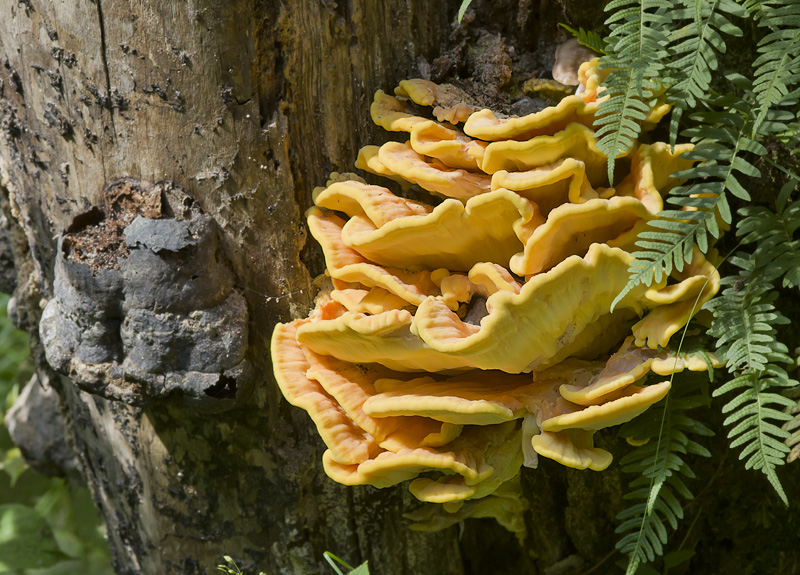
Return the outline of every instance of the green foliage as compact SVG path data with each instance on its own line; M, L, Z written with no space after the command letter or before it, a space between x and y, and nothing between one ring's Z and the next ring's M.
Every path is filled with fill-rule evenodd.
M668 90L668 99L675 105L670 128L672 143L676 139L679 121L685 111L702 107L706 110L692 115L693 125L682 133L696 143L695 149L684 157L699 161L697 165L676 175L688 179L687 183L673 191L668 201L677 208L663 211L640 236L639 246L645 248L633 254L635 258L630 267L630 282L614 303L638 284L651 285L674 268L679 270L691 259L693 242L704 252L708 251L709 239L720 237L719 217L728 225L732 222L727 192L747 202L751 196L740 181L742 176L758 178L761 173L746 156L763 156L767 150L757 139L771 133L787 131L788 127L783 121L791 119L791 115L779 114L773 108L795 102L792 89L800 78L800 29L796 25L800 18L800 5L797 1L750 3L747 9L763 14L758 25L771 31L759 43L759 57L754 61L755 83L738 74L727 74L728 79L743 94L710 95L711 72L718 68L717 53L726 51L722 34L741 36L741 29L730 20L744 16L742 8L729 0L695 0L683 2L683 8L673 11L669 46L665 56L670 59L670 72L674 81ZM636 132L631 124L614 137L626 139ZM626 117L620 112L608 120L608 125L625 123ZM651 23L666 26L666 20L654 19ZM626 74L634 74L636 69L632 68Z
M800 153L800 122L794 121L795 122L790 121L787 124L785 129L776 135L776 138L790 149L790 154L794 155Z
M369 575L368 563L367 561L355 568L350 565L343 560L326 550L323 555L325 559L338 575ZM340 565L345 568L347 572L342 572L339 568Z
M670 34L670 43L666 52L672 83L667 92L668 98L674 105L670 129L672 143L676 138L680 120L686 110L703 109L689 117L694 123L682 133L696 144L695 149L684 157L698 161L697 165L674 176L688 179L687 183L673 191L667 201L678 209L663 210L641 235L637 245L645 249L633 253L635 258L630 267L630 281L613 305L638 284L650 285L691 259L693 242L705 253L713 239L720 236L719 218L727 224L733 223L727 193L745 201L750 201L750 194L740 180L743 176L757 179L761 176L752 159L766 155L766 149L758 140L780 132L789 140L797 134L785 123L793 119L792 113L782 113L776 108L797 104L795 87L800 80L800 0L749 2L743 9L729 0L684 0L682 8L672 12L672 21L653 19L651 24L663 26L662 33ZM758 44L758 56L753 63L754 81L735 73L725 75L735 90L721 95L711 93L711 72L718 68L717 53L726 51L722 34L741 36L741 29L730 20L749 14L759 15L759 26L769 32ZM618 112L608 121L610 125L625 122L624 114ZM635 132L629 125L616 138L627 138ZM634 74L633 68L626 73Z
M695 161L691 168L672 174L686 182L671 191L664 210L639 234L629 271L629 282L612 304L612 308L635 286L659 283L691 262L696 249L707 254L726 229L732 226L743 250L729 259L737 272L722 279L723 292L705 306L715 316L708 334L716 339L719 355L725 359L728 373L712 395L726 398L722 407L731 447L739 449L746 468L762 471L784 503L787 499L776 471L785 461L800 458L800 386L788 372L798 366L781 339L789 321L782 311L778 287L793 290L800 288L800 241L794 237L800 226L800 203L789 199L800 178L770 158L771 142L782 142L792 154L800 152L800 124L795 117L800 89L800 0L682 0L669 7L656 3L621 0L609 4L607 24L612 30L604 65L614 69L604 84L611 96L596 122L600 149L608 156L610 170L614 159L628 151L638 136L648 100L657 93L656 79L665 84L667 101L673 105L669 131L673 147L681 134L696 146L682 157ZM634 504L621 515L620 531L625 534L618 547L629 555L628 573L662 553L669 526L674 528L681 515L679 496L692 497L682 480L685 448L672 434L671 417L680 416L675 386L662 413L664 427L657 440L640 447L624 459L627 471L641 473L632 483ZM723 76L719 73L729 37L743 37L744 25L756 30L749 70L746 63ZM778 193L764 205L753 204L752 192L764 166L789 178ZM731 205L743 206L734 214ZM748 57L746 48L738 56Z
M630 68L616 68L608 75L609 90L608 98L600 103L594 124L597 129L597 149L608 158L608 178L610 183L614 183L614 167L616 158L627 154L632 148L641 130L641 124L647 117L656 87L655 82L640 77Z
M667 91L667 99L673 106L670 127L670 142L674 147L677 137L679 124L684 111L694 109L699 101L704 101L709 91L713 73L719 66L717 54L726 52L726 41L723 35L742 37L742 30L731 22L731 17L744 17L744 9L731 0L699 0L695 2L688 2L672 11L672 15L674 26L669 36L670 42L669 50L672 56L670 67L674 82Z
M108 548L88 489L75 487L62 480L43 477L27 467L18 449L12 444L6 428L0 424L0 573L23 575L112 575ZM0 406L0 421L13 403L21 386L30 378L32 367L26 360L29 352L27 335L13 326L5 313L9 297L0 293Z
M44 568L49 567L66 557L59 550L49 526L43 517L33 508L19 504L0 505L0 572L13 571L32 568Z
M800 400L796 400L799 395L800 390L792 390L796 392L792 394L797 402L789 411L789 415L794 416L783 426L783 430L787 432L788 436L785 443L789 451L786 460L788 464L800 458Z
M756 116L753 125L753 136L757 135L770 109L780 105L795 104L796 96L792 91L800 80L800 1L796 0L772 1L761 2L761 15L758 25L769 32L758 44L758 56L752 65L756 70L754 85L754 91L756 99Z
M240 569L233 558L227 555L226 554L223 558L227 565L218 565L216 569L221 572L227 575L245 575ZM265 575L262 571L258 575Z
M0 350L3 350L0 354L0 416L4 415L5 411L10 408L16 398L20 384L24 384L31 373L31 367L26 362L29 353L28 338L24 332L15 328L8 318L6 309L8 304L9 296L0 293ZM0 450L7 445L8 441L0 438Z
M608 54L605 41L598 32L585 30L581 27L577 30L565 24L561 23L559 25L570 33L577 39L579 44L584 46L602 55Z
M652 101L662 86L657 80L663 75L667 54L668 37L665 33L671 23L672 2L668 0L613 0L604 8L609 14L605 23L611 31L606 41L609 53L600 60L600 66L611 71L604 83L606 99L600 103L594 124L597 131L597 147L608 159L608 177L611 186L614 181L614 165L615 159L628 153L632 148L641 130L641 123L646 119Z
M783 463L789 449L783 441L790 435L775 423L788 421L792 417L780 409L793 408L794 402L778 392L780 388L798 386L797 381L791 379L783 365L793 363L786 346L777 340L777 327L790 322L774 305L777 293L753 254L742 254L730 259L741 270L737 275L724 278L722 282L726 287L721 296L705 305L714 313L714 321L710 333L718 338L718 345L727 358L727 367L733 378L716 390L714 397L734 392L735 396L723 406L723 413L730 413L723 424L735 425L728 433L732 447L744 446L739 459L747 458L745 466L763 472L786 505L788 500L776 473L776 468Z
M705 254L713 240L721 236L720 220L729 225L732 219L726 191L749 201L749 195L739 181L739 174L757 177L761 173L742 156L747 153L759 156L766 154L766 147L748 137L751 125L749 104L740 97L730 94L709 99L709 104L716 104L720 109L690 115L697 124L683 133L695 141L695 148L682 156L699 162L691 168L675 173L676 177L687 178L687 183L674 189L665 201L674 208L662 210L638 237L637 246L644 249L633 252L634 259L629 266L629 282L613 302L612 308L632 289L640 284L650 285L660 281L674 270L681 271L685 263L691 262L694 244ZM739 81L738 76L733 76L733 80Z
M760 270L768 281L776 281L782 278L782 287L800 288L800 240L795 240L794 235L800 224L800 203L787 203L788 195L796 188L797 181L791 178L777 196L776 213L763 206L747 206L738 211L742 218L738 223L736 233L740 236L742 244L755 244L755 249L751 257L756 261L769 263Z
M460 24L462 20L465 13L472 1L473 0L463 0L459 8L457 18Z
M623 535L616 547L628 556L626 573L630 575L637 572L639 566L663 554L669 528L675 530L683 516L681 499L689 500L693 497L684 480L695 478L686 460L687 455L710 457L710 452L695 440L692 436L711 436L713 431L686 413L690 410L709 404L707 377L691 375L677 378L669 395L646 413L621 428L620 433L637 443L645 442L620 460L623 472L636 474L629 484L630 491L624 497L633 502L616 517L621 522L615 531Z

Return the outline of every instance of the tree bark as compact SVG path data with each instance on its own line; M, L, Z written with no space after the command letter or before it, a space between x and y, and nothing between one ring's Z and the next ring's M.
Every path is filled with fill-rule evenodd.
M58 374L47 364L41 341L32 341L40 379L58 392L71 446L80 457L85 478L106 521L116 571L121 574L207 574L228 554L248 573L325 573L322 552L329 549L355 563L368 559L376 574L577 573L592 566L614 548L614 517L622 502L618 467L600 474L566 471L548 463L523 478L533 508L525 547L492 521L479 519L434 535L409 531L401 515L416 505L404 486L384 490L344 487L326 478L320 464L323 447L307 415L283 401L270 373L269 338L275 323L306 315L314 297L312 278L324 269L317 249L308 242L303 216L314 186L323 184L331 171L350 171L359 147L387 139L369 120L368 109L375 89L391 90L402 78L458 73L461 62L476 58L464 45L465 31L454 22L459 2L440 3L427 0L271 1L250 0L167 2L0 0L0 185L15 264L14 314L18 323L36 336L43 309L57 295L54 279L59 237L89 207L103 204L103 188L122 177L151 182L167 180L181 187L219 228L221 258L232 272L234 291L245 297L248 315L246 361L253 375L230 382L224 392L197 402L180 393L151 395L128 401ZM505 44L478 44L491 71L493 50L538 62L548 58L534 48L556 41L558 20L592 28L591 17L559 2L521 0L475 4L485 23L472 23ZM621 442L608 433L605 447L618 454Z

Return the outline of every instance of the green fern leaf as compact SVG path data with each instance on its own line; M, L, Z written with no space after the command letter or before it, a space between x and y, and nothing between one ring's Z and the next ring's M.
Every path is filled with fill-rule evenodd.
M710 452L690 437L714 435L710 429L686 413L690 409L708 405L707 379L692 375L675 379L670 395L666 399L650 409L646 416L641 416L622 427L620 433L637 441L650 440L623 457L620 462L623 472L638 474L629 484L631 490L623 498L635 502L618 514L617 519L621 522L615 532L624 534L615 546L628 556L627 574L635 573L640 564L652 561L663 553L670 529L676 529L684 515L680 497L686 500L694 498L683 479L695 478L684 458L688 453L709 458Z
M722 424L732 427L728 434L732 448L743 447L739 458L745 460L745 468L759 470L765 475L781 499L788 505L788 500L776 472L777 466L782 465L790 449L784 442L790 435L778 425L792 419L784 410L793 406L795 402L774 390L798 385L779 364L791 363L786 346L776 340L777 327L790 322L773 304L778 295L753 254L739 254L729 261L741 269L737 275L723 278L722 283L726 287L721 296L707 303L705 307L713 312L714 320L709 333L717 338L717 345L725 355L728 369L734 377L714 391L714 397L733 394L722 408L723 413L729 414Z
M631 69L623 68L612 71L608 77L609 98L600 103L594 124L596 131L597 149L608 158L608 181L613 183L615 159L626 154L632 149L641 129L641 123L646 119L649 109L648 101L652 96L652 83L636 77ZM625 85L624 90L616 91L610 86L616 86Z
M794 416L783 426L783 430L789 434L785 442L787 447L790 450L786 458L787 464L800 458L800 401L796 400L796 403L788 411L789 415ZM800 395L800 389L795 389L793 394L795 398Z
M611 30L607 43L608 54L601 59L600 67L613 69L604 82L606 99L600 103L594 124L597 130L598 148L608 159L608 170L609 184L613 185L614 164L615 159L628 153L632 148L641 129L641 123L647 116L651 100L656 92L657 85L652 79L661 77L667 58L666 47L669 41L666 31L671 23L670 10L673 4L667 0L613 0L604 8L609 15L605 22Z
M755 136L760 130L771 108L793 102L793 89L800 81L800 2L793 0L778 2L762 2L763 16L759 22L760 27L766 28L771 31L758 44L758 57L753 63L756 73L753 88L756 100L757 110L751 131Z
M740 6L731 0L698 0L687 3L689 7L673 10L672 19L685 22L682 27L674 29L670 36L671 74L677 79L667 92L668 102L674 104L670 122L670 142L674 146L676 142L680 120L684 112L695 108L698 101L704 101L709 90L713 72L718 69L717 53L726 53L726 44L722 34L739 37L743 35L741 29L730 21L729 16L743 17L745 12Z
M566 30L576 38L577 38L579 44L584 46L602 55L606 55L607 53L605 40L596 31L590 30L588 31L583 29L582 27L577 30L563 23L559 23L559 25Z
M698 233L697 229L703 225L704 212L688 213L688 217L696 221L681 221L664 218L650 222L647 229L640 233L636 245L645 249L633 252L633 259L628 267L629 281L612 303L611 310L635 287L642 284L649 286L660 281L671 274L673 269L681 271L685 263L691 260L693 248L693 239Z
M743 7L747 13L752 19L757 21L762 19L763 15L762 0L745 0L743 3Z
M755 244L756 248L752 256L759 261L770 263L763 268L767 281L775 281L782 279L782 286L796 288L800 287L800 240L794 240L794 234L800 227L800 203L787 204L782 201L783 206L779 206L777 214L762 206L748 206L738 211L742 218L738 223L736 232L741 238L743 244ZM791 187L790 192L794 187L794 181L790 181Z
M727 197L727 192L746 200L750 199L749 193L739 182L739 175L753 176L761 174L753 164L742 157L744 153L761 155L766 153L766 148L750 138L752 108L745 100L731 95L711 100L716 104L723 105L724 109L692 114L691 118L699 122L698 126L682 132L697 142L695 148L681 157L700 161L690 169L675 172L672 176L689 180L687 184L679 186L672 190L665 201L678 209L664 209L641 233L635 245L644 249L632 252L633 259L629 267L629 281L612 303L611 310L633 289L641 283L648 286L671 273L673 269L680 271L685 263L691 261L692 247L696 244L703 253L708 252L711 238L719 238L721 234L718 217L729 225L733 220Z

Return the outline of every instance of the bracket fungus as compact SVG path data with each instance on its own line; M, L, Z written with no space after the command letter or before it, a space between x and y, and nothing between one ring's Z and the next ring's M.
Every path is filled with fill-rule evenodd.
M327 474L341 484L385 487L411 479L410 492L426 505L408 515L415 529L440 529L468 517L492 517L523 538L526 503L520 492L520 468L537 466L541 456L578 469L603 470L612 463L612 454L593 445L595 432L633 419L668 393L673 371L706 369L707 354L685 355L673 348L672 337L720 287L715 268L699 253L680 271L651 285L634 287L611 309L612 303L626 285L636 234L663 206L663 195L680 182L669 174L692 165L682 155L692 147L640 143L618 169L627 172L615 187L606 178L606 158L597 149L592 125L604 74L594 59L577 71L578 93L528 116L504 118L489 110L477 110L462 91L421 80L403 81L392 97L378 90L371 108L372 119L400 140L363 148L355 165L368 173L396 181L404 191L416 185L442 199L429 203L403 198L387 188L354 180L334 182L314 193L315 206L307 211L309 230L322 247L330 280L309 317L275 327L271 350L276 379L287 401L308 411L327 449L322 460ZM646 122L656 122L668 109L657 100ZM433 120L420 109L433 108Z

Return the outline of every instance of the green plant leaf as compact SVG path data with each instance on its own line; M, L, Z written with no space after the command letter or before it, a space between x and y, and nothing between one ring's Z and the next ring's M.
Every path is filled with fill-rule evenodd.
M787 347L777 339L777 326L789 324L789 320L773 305L778 295L771 281L774 275L764 271L771 267L771 262L760 262L756 255L758 249L752 254L740 253L729 260L740 269L738 275L722 278L722 285L727 286L719 297L707 303L705 307L713 313L714 319L709 333L717 338L717 345L726 358L728 369L732 378L714 390L713 396L729 395L722 411L727 416L723 424L730 427L728 434L732 448L742 447L739 458L745 461L745 469L761 470L784 503L788 506L788 499L775 470L791 452L785 442L791 435L779 426L793 418L788 412L796 403L780 393L781 388L798 388L798 382L790 377L783 365L794 363L788 353Z
M558 24L577 39L579 44L584 46L602 55L606 55L608 53L606 50L606 44L600 34L593 30L585 31L582 27L577 30L563 23Z
M665 571L671 569L689 561L697 553L693 550L689 549L683 549L668 553L664 557L664 563Z
M49 567L67 557L59 550L49 526L43 517L32 508L18 504L0 505L0 570L13 570Z
M708 380L703 376L681 374L680 378L674 375L672 390L666 398L621 428L620 434L638 441L649 440L624 456L619 462L623 472L636 474L629 484L630 490L623 498L632 503L616 516L620 522L615 532L622 535L616 547L628 556L626 574L631 575L646 571L645 563L650 562L663 553L668 536L668 527L675 530L683 516L683 510L679 498L691 499L692 495L684 480L693 478L694 474L684 458L688 454L710 457L710 453L691 437L713 435L712 431L699 421L688 415L687 411L708 404Z
M717 53L726 53L726 43L722 35L743 36L742 30L732 22L731 18L742 18L745 10L732 0L695 0L683 3L683 7L678 7L672 12L673 26L670 35L670 73L675 79L674 83L668 88L667 99L673 106L670 128L670 144L675 146L681 118L685 111L695 109L699 101L706 99L714 72L718 69Z
M460 24L465 13L472 1L473 0L463 0L462 3L459 8L457 17L458 21L459 25Z
M368 562L366 561L348 573L348 575L369 575Z
M0 463L0 469L9 475L10 481L10 486L13 488L17 481L27 468L27 464L22 456L21 451L17 448L13 448L6 451L3 459Z

